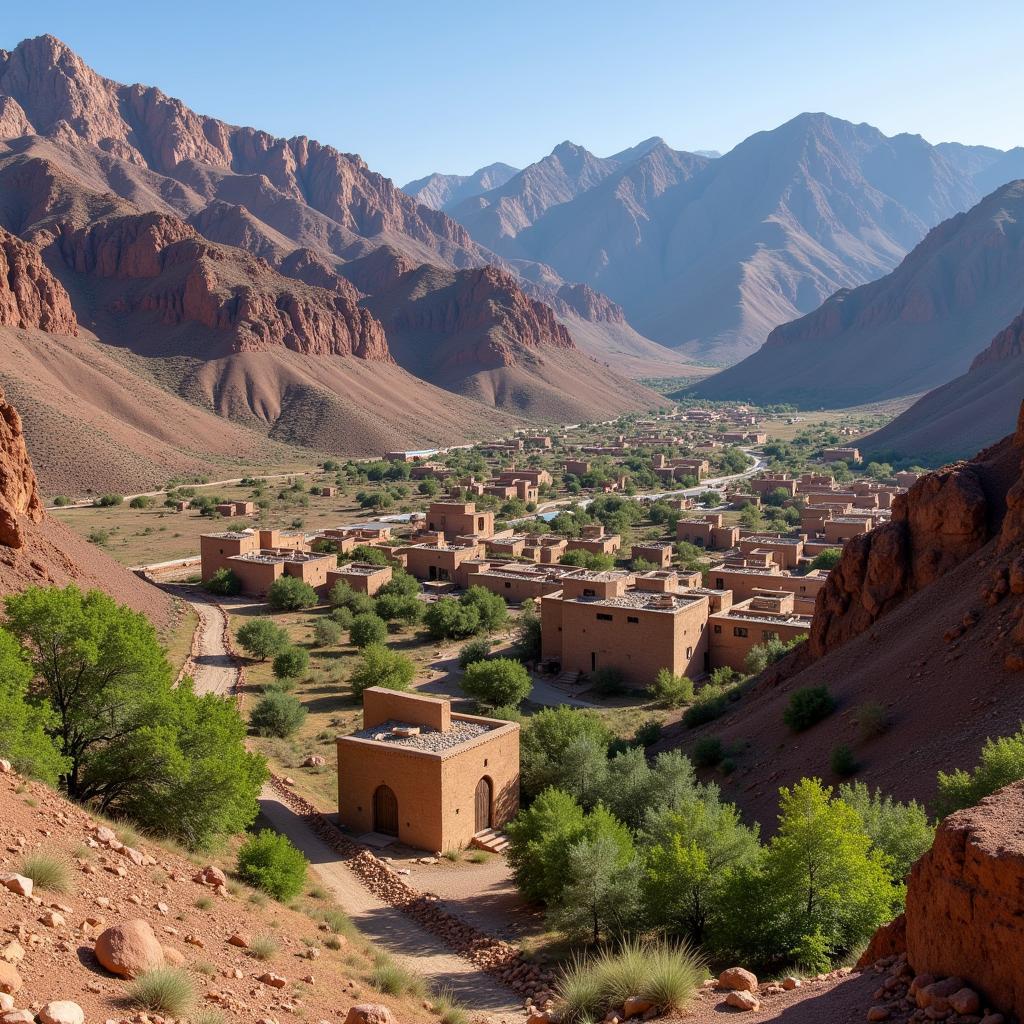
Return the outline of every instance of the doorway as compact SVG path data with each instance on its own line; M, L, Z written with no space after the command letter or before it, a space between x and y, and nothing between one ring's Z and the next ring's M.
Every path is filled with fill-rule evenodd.
M490 828L492 823L491 813L493 790L491 780L487 777L482 777L477 784L475 792L475 832L478 833Z
M373 830L384 835L398 836L398 803L394 792L386 785L381 785L376 790L373 797Z

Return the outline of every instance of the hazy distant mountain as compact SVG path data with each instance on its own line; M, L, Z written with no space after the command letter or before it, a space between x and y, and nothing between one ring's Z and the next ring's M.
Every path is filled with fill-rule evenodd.
M993 192L966 213L957 214L933 229L893 272L865 286L837 292L813 313L774 329L763 347L744 361L698 386L697 393L706 398L747 399L758 402L791 402L806 407L838 407L919 393L946 383L967 371L979 349L1020 312L1024 299L1024 181L1014 181Z
M518 169L504 163L496 162L467 175L459 175L435 173L408 183L401 187L403 191L424 205L436 210L446 210L466 199L501 186L517 173Z
M716 159L722 156L721 152L717 150L693 150L694 154L700 156L710 159Z
M1023 312L996 335L988 347L976 356L967 373L928 393L885 427L861 441L860 446L868 456L888 460L909 460L926 465L936 465L970 456L974 451L993 444L1015 427L1024 393L1024 316Z
M757 349L773 328L812 310L839 288L851 288L886 274L938 222L974 204L997 181L1012 178L1024 154L977 147L933 146L914 134L888 137L869 125L858 125L822 114L804 114L771 131L757 133L717 160L672 150L657 138L610 158L599 158L567 142L499 187L457 205L450 210L476 240L504 256L548 265L565 278L584 281L622 305L630 323L642 334L699 358L729 364Z

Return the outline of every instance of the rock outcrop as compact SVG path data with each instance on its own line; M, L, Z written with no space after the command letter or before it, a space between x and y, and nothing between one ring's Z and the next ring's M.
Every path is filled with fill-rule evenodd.
M868 629L875 621L967 559L998 535L1001 547L1009 547L1024 534L1024 524L1017 526L1024 497L1021 481L1021 460L1024 455L1024 408L1016 432L972 459L924 476L894 502L891 521L850 541L817 597L809 641L794 660L801 668Z
M21 548L25 542L24 525L25 520L37 523L41 521L44 513L36 478L27 450L21 419L16 409L5 401L4 394L0 388L0 547Z
M45 265L37 247L0 228L0 326L10 326L24 329L35 328L62 334L77 335L77 320L66 291Z
M606 296L587 285L588 284L563 284L556 293L556 304L561 303L566 310L574 313L591 322L603 322L620 324L625 323L625 316L622 308Z
M73 272L109 279L153 281L152 287L123 290L117 299L116 310L156 312L166 326L190 321L231 335L231 352L260 351L276 345L312 355L351 355L370 360L391 362L383 329L370 313L356 305L343 284L332 282L332 291L317 286L291 285L263 259L205 241L186 223L168 214L150 213L108 219L80 228L64 228L56 244L65 263ZM293 261L297 272L302 270L301 258Z
M1003 1013L1024 1014L1024 798L1024 783L1013 783L971 808L952 814L939 827L932 848L915 863L908 882L906 914L906 956L916 972L936 977L955 976L980 992L985 1002Z

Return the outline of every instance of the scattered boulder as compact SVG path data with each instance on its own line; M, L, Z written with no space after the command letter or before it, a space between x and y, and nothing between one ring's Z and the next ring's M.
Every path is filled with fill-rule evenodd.
M75 1002L68 1000L50 1001L43 1006L38 1015L40 1024L84 1024L85 1016L83 1009Z
M890 1008L884 1005L876 1005L869 1008L866 1019L870 1022L880 1022L888 1020L890 1016Z
M273 988L284 988L288 983L286 978L271 972L266 972L257 979L262 983Z
M972 989L968 987L963 987L948 997L948 1003L953 1012L960 1015L973 1015L978 1013L981 1004L979 995Z
M184 966L187 961L185 956L179 951L172 947L164 945L162 949L165 963L174 966Z
M0 874L0 884L15 894L27 897L31 897L34 883L31 878L15 873Z
M162 947L148 922L141 920L130 920L107 929L98 936L94 948L97 959L107 970L122 977L133 978L144 971L163 965L165 961Z
M757 1011L760 1007L759 1001L755 995L749 991L739 990L734 990L729 992L725 1000L726 1004L741 1011Z
M389 1008L381 1004L354 1004L348 1011L344 1024L396 1024L395 1018Z
M320 767L326 765L326 760L323 756L314 754L306 757L302 763L302 767Z
M15 1002L13 996L4 992L0 992L0 1014L15 1009Z
M5 961L0 961L0 992L13 995L18 993L21 989L23 984L21 977L16 967Z
M801 979L794 976L788 976L783 979L782 984L783 990L788 991L801 987L802 983Z
M200 870L194 877L194 881L203 884L214 886L226 886L227 879L225 873L219 868L213 865L207 865Z
M654 1004L648 1000L643 998L634 996L626 999L623 1008L623 1017L627 1019L643 1015L653 1008Z
M251 940L250 940L249 936L241 932L234 932L227 940L228 944L244 949L249 948Z
M0 1014L0 1024L34 1024L34 1015L30 1010L20 1009L15 1009Z
M756 993L758 988L758 979L753 973L741 967L733 967L727 969L720 974L718 981L719 987L723 989Z

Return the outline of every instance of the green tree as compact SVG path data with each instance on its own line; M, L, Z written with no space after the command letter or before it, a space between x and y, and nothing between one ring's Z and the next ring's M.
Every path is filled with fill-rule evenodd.
M508 616L507 602L500 595L495 594L480 586L472 586L459 598L462 607L475 609L479 618L480 629L489 633L496 631L506 624Z
M802 944L818 936L831 958L854 949L895 913L902 894L891 878L891 864L885 854L873 844L857 811L835 796L816 779L803 779L790 789L780 789L779 829L765 852L764 872L768 887L775 894L780 906L779 933L784 951L797 958Z
M839 789L839 797L857 812L872 843L888 857L894 882L902 882L908 874L911 866L932 844L935 830L922 806L916 802L901 803L884 794L879 788L872 792L864 782L842 784Z
M586 819L583 836L569 846L566 859L564 885L549 914L549 921L571 937L588 937L596 944L603 936L620 934L634 926L639 904L639 861L628 829L602 807L598 807Z
M380 588L377 595L390 595L406 597L415 597L421 593L421 587L419 581L409 573L400 568L394 568L391 579Z
M387 637L387 626L383 619L373 613L361 613L354 617L349 633L351 643L357 647L364 648L370 644L383 644Z
M289 576L281 576L271 584L267 594L267 602L270 608L276 611L294 611L314 607L318 602L316 591L307 583L297 577Z
M536 662L540 660L542 652L542 642L541 623L533 601L525 602L521 613L515 622L513 629L513 652L518 659L525 662Z
M490 654L492 645L491 640L486 637L475 637L463 645L459 650L458 663L460 668L465 669L474 663L486 660Z
M317 647L327 647L336 645L340 643L343 631L341 625L328 617L316 619L313 627L314 641Z
M605 571L614 568L614 558L608 554L587 551L583 549L575 549L564 553L560 559L560 564L578 567L594 571Z
M54 785L69 766L48 733L56 725L56 716L45 697L32 705L26 700L33 674L32 667L16 639L4 630L0 630L0 756L11 761L16 770Z
M541 792L528 808L522 811L505 827L509 841L508 860L518 887L529 899L550 900L557 898L565 882L564 864L568 849L584 833L585 813L576 800L570 794L551 786Z
M754 675L758 674L790 652L795 646L804 641L804 637L797 637L788 641L784 641L778 638L773 638L754 646L748 651L744 664L748 673Z
M360 660L352 672L350 679L353 695L360 700L364 690L370 687L382 687L395 690L407 690L415 674L415 663L406 655L398 651L394 651L379 643L371 643L362 648Z
M678 676L666 668L661 668L658 672L652 685L648 688L648 692L652 699L665 706L672 707L677 707L692 701L694 694L694 686L692 680L685 676Z
M428 605L424 615L424 623L431 637L436 640L447 639L466 639L481 630L480 613L475 606L462 604L457 598L446 597Z
M236 636L240 646L252 657L264 661L278 653L290 643L287 632L267 617L257 617L243 624L238 630Z
M686 805L684 810L665 811L649 826L651 843L646 850L643 888L647 922L699 944L704 942L709 928L713 928L723 913L725 895L735 870L755 864L759 853L758 830L743 825L736 807L719 801L717 791L710 789Z
M285 836L270 830L262 830L248 839L240 848L237 857L237 873L244 881L284 902L291 900L301 892L305 883L308 860Z
M591 712L564 706L545 708L532 717L521 738L521 785L525 799L531 799L549 787L559 787L589 807L596 799L608 769L607 751L612 735L600 718Z
M276 680L290 680L298 678L307 670L309 662L308 652L303 648L289 644L278 652L273 659L272 670Z
M939 771L938 776L938 794L936 800L936 810L941 818L959 809L971 806L1006 785L1024 778L1024 722L1013 736L986 740L981 752L978 765L970 772L959 769L949 774Z
M203 586L211 593L218 596L233 596L241 593L241 581L234 572L226 568L219 568Z
M531 676L520 662L506 658L494 658L470 664L466 669L461 684L463 691L478 703L487 707L508 706L518 706L529 694L532 688Z
M841 548L829 548L817 554L810 564L810 570L816 570L820 569L831 570L840 560L842 553Z
M296 698L279 690L273 689L268 691L257 703L250 714L250 724L257 735L282 738L290 736L300 728L306 717L307 711Z
M399 621L408 625L414 625L422 619L425 607L424 603L415 595L405 595L398 593L381 593L375 598L374 605L376 614L381 618L387 621Z

